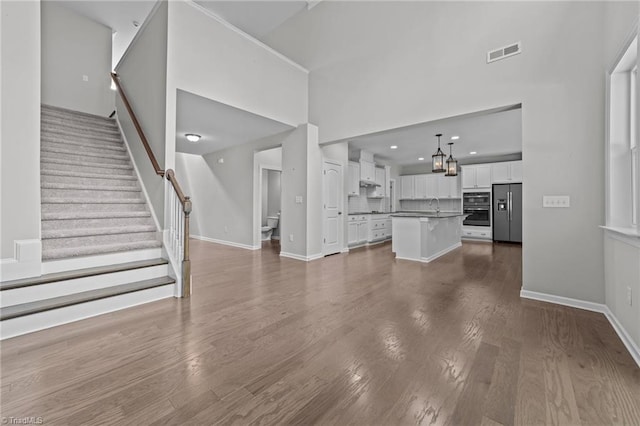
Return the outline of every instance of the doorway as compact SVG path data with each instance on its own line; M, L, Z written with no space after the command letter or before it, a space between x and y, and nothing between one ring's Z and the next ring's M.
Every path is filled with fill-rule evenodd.
M343 177L342 166L339 162L325 159L323 162L323 254L325 256L341 252L343 243Z
M254 249L269 248L280 252L281 218L281 192L282 170L282 147L278 147L255 152L254 197L254 219L253 223Z

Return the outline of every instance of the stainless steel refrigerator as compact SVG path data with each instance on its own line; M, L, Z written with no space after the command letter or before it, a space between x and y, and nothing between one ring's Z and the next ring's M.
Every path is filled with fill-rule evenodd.
M494 184L492 193L493 195L493 241L513 242L522 243L522 184Z

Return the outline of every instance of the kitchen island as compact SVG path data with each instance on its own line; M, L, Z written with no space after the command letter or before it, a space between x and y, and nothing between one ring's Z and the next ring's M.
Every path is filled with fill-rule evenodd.
M427 263L432 261L454 249L461 246L462 222L467 215L463 213L435 213L400 213L392 214L392 250L395 254L397 259L412 260Z

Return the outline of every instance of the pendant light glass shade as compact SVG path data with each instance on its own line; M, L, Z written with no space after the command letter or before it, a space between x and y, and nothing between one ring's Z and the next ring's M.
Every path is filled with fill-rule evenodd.
M450 176L452 177L457 176L457 160L452 157L452 147L453 143L451 142L447 144L450 146L450 155L446 162L446 172L445 176Z
M437 134L434 136L438 137L438 148L436 153L432 157L432 173L440 173L445 172L445 155L440 148L440 138L443 134Z

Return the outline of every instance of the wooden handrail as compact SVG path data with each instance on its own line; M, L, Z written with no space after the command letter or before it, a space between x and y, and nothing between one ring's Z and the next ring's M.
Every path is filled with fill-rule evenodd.
M178 182L172 169L165 170L161 169L136 116L120 83L118 75L112 71L111 77L115 84L118 91L129 114L157 175L164 177L170 182L175 193L181 205L184 216L183 240L182 279L182 297L189 297L191 293L191 271L189 247L190 225L190 215L192 208L192 204L189 196L185 196Z
M160 176L164 176L165 172L160 166L149 144L147 139L135 114L122 87L117 74L111 71L111 77L117 89L130 116L138 134L141 140L154 169L156 174Z

